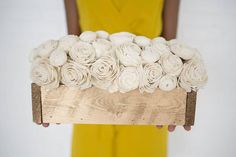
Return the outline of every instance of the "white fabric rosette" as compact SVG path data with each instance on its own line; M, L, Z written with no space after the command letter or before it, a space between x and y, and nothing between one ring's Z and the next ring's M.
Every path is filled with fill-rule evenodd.
M140 54L141 52L141 48L135 44L133 43L125 43L115 48L116 57L117 56L119 61L125 66L137 66L141 64L141 58Z
M206 70L202 61L203 60L197 59L193 59L191 60L190 60L184 64L183 69L179 77L179 85L183 88L188 92L191 92L191 90L196 91L200 88L204 86L207 82L208 78Z
M160 60L161 61L159 61L165 73L176 76L180 76L179 75L181 72L183 65L182 61L178 56L174 55L171 53L169 54L163 55Z
M61 49L68 53L71 49L73 45L79 41L79 37L75 35L67 35L59 39L59 44L58 49Z
M159 60L160 59L160 55L153 45L149 45L145 47L144 48L142 52L141 51L141 56L144 63L153 63Z
M89 70L90 69L85 66L73 61L69 60L67 63L62 66L61 71L61 78L62 78L61 82L66 85L66 86L71 87L77 88L81 90L91 87L91 75Z
M87 66L91 65L96 59L96 52L94 48L91 44L84 42L80 41L76 43L75 43L71 49L71 51L69 53L70 57L76 62Z
M56 67L61 66L66 63L67 59L67 54L64 50L60 49L57 49L53 51L50 55L49 60L51 65L56 66Z
M92 42L93 47L95 48L96 54L96 58L100 58L100 57L108 54L111 53L112 46L111 42L105 39L97 39L96 41Z
M112 44L117 46L125 43L132 42L133 42L135 35L131 33L125 32L118 32L120 33L115 33L110 35L109 38L112 43Z
M96 30L97 38L104 39L108 39L109 37L109 33L105 31L101 30L98 30L97 32Z
M40 59L42 60L38 60L33 63L31 69L31 76L32 82L38 84L36 85L42 86L49 90L56 88L59 86L60 79L57 69L53 67L53 66L49 64L47 59Z
M97 36L98 35L94 32L90 31L85 31L81 33L79 37L80 39L81 40L85 42L91 42L95 40Z
M117 61L113 56L109 55L105 56L103 56L97 60L97 61L93 63L90 69L92 77L92 84L97 87L103 89L109 89L109 88L113 83L114 81L117 77L119 73L119 65Z
M144 91L148 93L153 93L158 86L160 78L162 77L163 73L162 67L157 63L153 63L149 64L146 64L141 67L140 74L140 82L139 89L142 94Z
M172 52L183 59L186 60L192 59L194 57L196 50L196 49L190 47L185 44L180 42L175 39L171 40L168 43L169 46Z
M125 93L138 88L140 80L138 69L135 67L123 67L121 70L121 72L118 78L118 86L119 90L121 93Z
M153 38L151 41L152 44L157 44L162 43L163 44L167 44L167 40L166 42L165 38L161 37L155 37L157 38Z
M153 49L159 53L161 55L159 56L165 55L171 53L170 49L166 43L162 42L154 42L151 44L152 48Z
M165 74L167 75L165 75L160 79L159 84L159 88L164 91L170 91L176 88L177 84L177 78L176 76Z
M148 38L144 36L136 36L134 39L134 44L135 42L138 46L143 47L144 47L150 44L151 42L152 41Z
M33 49L30 54L29 58L31 62L35 61L35 60L44 58L44 59L49 57L52 52L58 47L58 41L56 40L49 40L45 42L40 45L36 48Z

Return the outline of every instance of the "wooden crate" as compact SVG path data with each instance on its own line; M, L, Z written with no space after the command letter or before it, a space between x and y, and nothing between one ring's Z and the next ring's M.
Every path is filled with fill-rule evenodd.
M35 122L42 123L69 123L92 124L107 124L150 125L166 125L170 124L179 125L194 125L195 110L196 102L196 92L187 93L181 88L177 88L168 93L157 89L154 93L150 94L146 93L142 94L137 90L132 91L124 94L117 92L112 94L100 89L94 87L81 91L77 89L70 88L63 85L56 89L49 91L47 91L42 87L32 84L32 98L33 120Z

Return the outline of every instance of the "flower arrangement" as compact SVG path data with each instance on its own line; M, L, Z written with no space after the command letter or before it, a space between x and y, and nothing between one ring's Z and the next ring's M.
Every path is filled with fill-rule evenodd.
M106 90L112 93L118 91L124 93L137 89L141 92L153 93L158 88L164 91L170 91L178 87L184 88L187 92L196 91L205 85L208 79L206 70L200 54L197 50L186 45L175 39L168 41L161 37L150 39L144 36L137 36L131 33L125 32L110 34L104 31L99 31L95 32L89 31L85 31L80 36L72 35L68 35L63 37L58 40L49 40L43 43L33 50L30 55L30 60L32 64L31 71L31 78L33 82L40 86L44 86L47 90L58 88L61 83L69 87L77 88L83 90L94 86L98 88Z

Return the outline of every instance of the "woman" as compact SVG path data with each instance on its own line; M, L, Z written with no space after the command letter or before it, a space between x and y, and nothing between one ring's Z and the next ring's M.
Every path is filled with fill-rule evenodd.
M177 23L179 0L97 0L65 0L65 5L68 30L68 34L74 34L79 35L82 31L89 30L91 31L104 30L110 33L125 31L133 33L137 35L143 35L152 38L159 36L162 36L168 40L172 39L176 37ZM163 157L167 156L167 138L168 134L167 130L174 131L175 129L175 125L163 126L157 126L159 129L154 126L139 126L117 125L87 125L75 124L73 130L72 157ZM184 126L185 130L190 130L191 126ZM46 128L49 124L43 124Z

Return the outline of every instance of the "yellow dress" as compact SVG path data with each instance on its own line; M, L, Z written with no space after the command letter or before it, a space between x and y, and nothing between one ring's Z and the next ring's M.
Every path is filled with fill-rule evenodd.
M75 124L73 128L72 151L72 157L167 157L167 141L168 135L167 126L161 129L156 128L155 126L147 125L138 126L126 125L102 125L80 124ZM163 0L77 0L77 5L80 17L80 24L82 31L89 30L93 31L100 30L105 30L110 33L125 31L131 32L137 35L144 35L152 38L160 35L162 28L162 21L161 16L163 4Z

